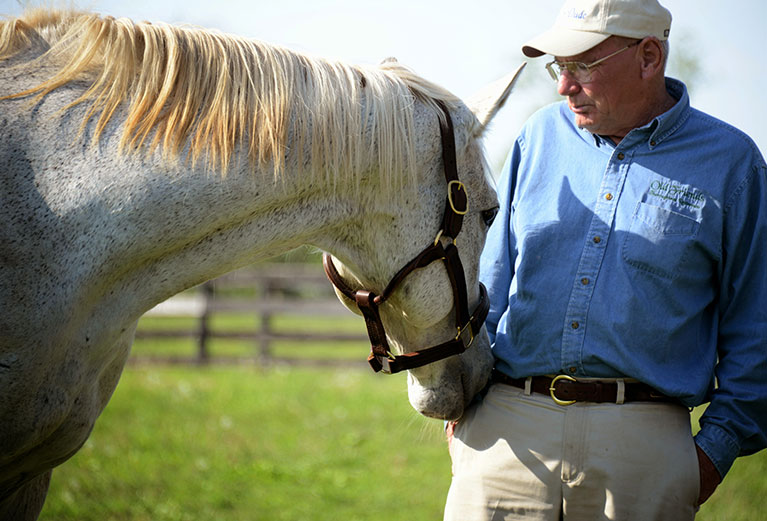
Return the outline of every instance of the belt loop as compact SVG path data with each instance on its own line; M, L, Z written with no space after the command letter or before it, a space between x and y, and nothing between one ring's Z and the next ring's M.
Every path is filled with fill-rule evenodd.
M527 377L525 380L525 384L524 391L525 395L526 395L530 396L532 392L532 377Z
M624 379L617 379L616 384L617 382L616 404L623 404L625 401L625 383Z

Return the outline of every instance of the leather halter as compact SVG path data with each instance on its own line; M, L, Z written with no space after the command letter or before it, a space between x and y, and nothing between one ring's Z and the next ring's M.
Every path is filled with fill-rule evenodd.
M323 254L323 264L328 279L342 294L356 303L364 317L371 345L371 352L367 360L374 370L390 374L423 366L462 353L472 345L475 335L480 329L487 316L489 305L486 289L480 282L480 300L473 313L469 315L466 281L455 240L461 229L464 215L468 212L468 200L465 187L458 179L455 141L452 121L446 106L440 100L436 101L443 114L440 123L444 172L447 183L447 195L441 228L433 244L426 248L396 274L379 296L369 290L353 290L342 279L328 253ZM386 301L405 278L415 270L426 266L436 261L443 261L452 286L457 334L453 339L439 345L395 356L391 351L386 338L385 329L379 313L379 305ZM449 239L450 243L445 248L441 239Z

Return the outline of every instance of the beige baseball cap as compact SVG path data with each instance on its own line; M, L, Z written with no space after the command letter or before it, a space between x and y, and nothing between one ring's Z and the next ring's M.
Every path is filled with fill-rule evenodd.
M529 57L536 57L546 54L557 56L574 56L590 49L613 35L638 39L653 36L663 41L668 38L672 19L671 13L656 0L567 0L560 10L558 18L552 28L529 41L522 48L522 52Z

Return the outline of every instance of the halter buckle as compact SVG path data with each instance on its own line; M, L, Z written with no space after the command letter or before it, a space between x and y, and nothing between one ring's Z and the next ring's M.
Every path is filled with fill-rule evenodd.
M448 201L452 210L455 214L463 216L467 214L469 210L468 197L467 195L466 199L465 208L461 210L457 209L453 197L453 187L456 186L456 191L460 191L463 190L466 194L466 189L464 184L458 180L453 180L448 182Z
M457 327L457 334L454 340L458 340L460 339L463 344L465 349L468 349L474 343L475 336L470 322L463 327ZM468 343L464 337L464 333L468 331L470 335Z

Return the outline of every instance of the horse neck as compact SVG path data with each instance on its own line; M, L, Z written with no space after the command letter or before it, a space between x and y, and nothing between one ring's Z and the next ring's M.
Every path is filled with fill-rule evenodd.
M336 203L333 194L302 178L299 172L286 172L285 181L273 182L271 170L250 172L247 161L225 178L202 167L192 169L182 161L170 167L157 153L147 160L138 154L125 156L117 155L114 133L96 147L83 149L82 140L73 140L80 117L72 115L70 126L32 125L26 111L9 111L4 143L0 148L0 157L6 156L11 168L0 172L3 186L18 193L0 208L6 226L0 235L17 245L8 251L10 265L19 266L13 277L27 281L30 295L42 295L51 307L86 310L97 307L112 295L120 295L126 315L137 317L154 304L186 288L256 260L279 254L326 233L344 219L345 205ZM60 285L54 297L48 289L34 290L48 282L34 273L47 273ZM30 310L43 305L30 299ZM5 108L20 107L23 103L5 104ZM45 102L39 108L44 112L50 108ZM16 232L13 223L20 223Z
M275 256L306 243L321 244L332 240L336 230L348 219L348 205L338 203L344 200L309 183L286 182L284 186L269 179L270 172L231 174L225 179L198 172L190 174L186 173L171 183L153 180L151 191L140 199L133 198L129 216L114 221L113 230L120 229L120 223L129 222L131 227L123 237L123 248L104 250L108 257L106 264L112 266L115 274L130 267L122 277L140 287L138 307L142 310L186 288L258 260ZM146 180L138 176L132 186L146 185ZM256 181L267 177L266 183Z
M56 272L71 288L61 292L61 304L67 306L92 303L117 292L132 301L130 313L137 316L156 303L186 288L260 258L276 255L307 242L331 250L335 247L357 252L371 248L372 239L351 238L344 226L365 213L387 212L396 216L372 165L379 159L368 157L355 165L369 176L306 176L306 159L313 152L311 140L304 140L301 151L295 143L286 143L290 153L283 176L275 182L269 164L256 169L247 157L234 157L226 180L203 164L192 168L183 160L169 163L159 150L144 158L143 151L121 154L119 114L108 124L96 145L87 145L95 125L87 124L82 138L74 138L89 108L79 104L62 115L60 110L81 96L83 85L69 84L46 96L31 113L25 100L3 101L8 130L4 137L9 149L21 150L20 162L0 175L14 177L3 184L18 186L28 204L22 208L5 207L1 213L26 212L45 234L52 233L67 239L49 240L41 260L44 271ZM4 81L12 93L34 86L49 72L35 69L27 76Z

